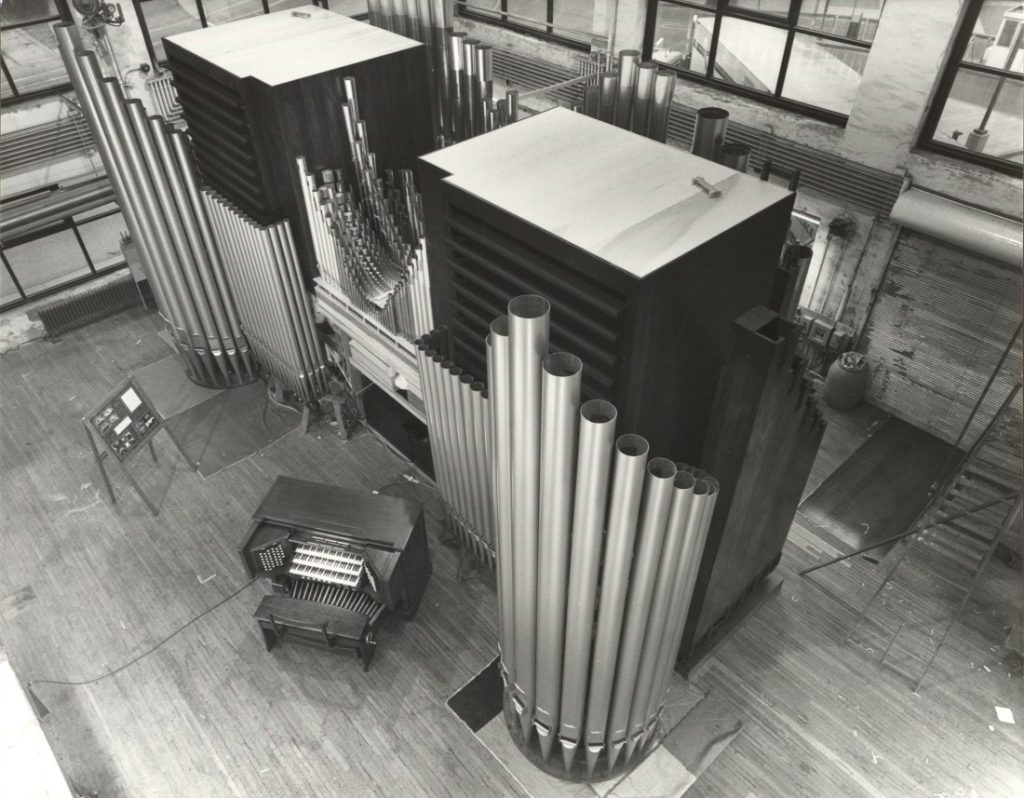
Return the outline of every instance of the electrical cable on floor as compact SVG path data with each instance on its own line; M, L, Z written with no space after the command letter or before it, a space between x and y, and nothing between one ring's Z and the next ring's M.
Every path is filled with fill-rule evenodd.
M114 669L91 679L81 680L34 679L28 682L26 689L30 690L34 685L45 684L68 686L82 686L94 684L107 678L114 676L153 653L190 626L197 622L231 600L256 583L259 578L254 578L178 628L144 652Z

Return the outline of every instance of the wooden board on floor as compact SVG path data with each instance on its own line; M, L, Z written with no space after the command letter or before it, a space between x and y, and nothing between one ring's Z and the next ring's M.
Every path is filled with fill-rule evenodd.
M907 530L927 505L952 451L952 446L896 418L889 418L800 505L798 512L806 523L817 526L851 552ZM873 559L881 559L889 547L880 547L870 553Z

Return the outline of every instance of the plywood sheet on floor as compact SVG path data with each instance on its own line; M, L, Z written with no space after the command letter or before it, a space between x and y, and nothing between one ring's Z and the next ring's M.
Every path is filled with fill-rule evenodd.
M852 551L866 547L907 530L926 507L945 468L949 465L952 446L896 418L889 418L801 504L798 511L808 524L814 525ZM877 559L884 555L888 548L880 547L870 553Z

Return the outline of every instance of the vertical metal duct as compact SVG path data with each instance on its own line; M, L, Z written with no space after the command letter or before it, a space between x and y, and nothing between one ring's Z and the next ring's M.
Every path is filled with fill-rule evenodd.
M705 107L697 111L691 149L692 153L716 162L720 161L722 148L728 124L728 111L715 107Z
M721 163L726 166L741 172L746 172L750 152L750 148L746 145L734 143L725 143L721 149Z
M666 70L658 70L655 78L649 123L647 135L654 140L663 142L667 140L668 125L676 80L676 73Z
M631 118L631 130L636 133L645 136L649 135L651 112L653 106L655 85L658 68L654 62L644 62L638 66L635 93Z
M619 52L617 89L617 93L614 117L614 125L629 129L631 123L634 99L636 91L641 53L636 50L623 50Z

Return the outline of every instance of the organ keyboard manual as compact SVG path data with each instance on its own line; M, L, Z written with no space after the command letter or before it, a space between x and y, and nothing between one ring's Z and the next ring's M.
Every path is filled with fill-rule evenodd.
M393 611L409 619L414 616L432 571L421 504L415 502L279 476L254 514L241 553L250 576L269 576L274 592L263 598L255 614L269 651L283 637L303 644L330 649L354 650L367 670L375 650L377 631Z

